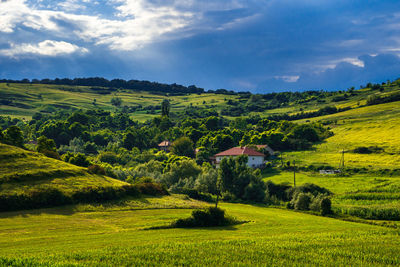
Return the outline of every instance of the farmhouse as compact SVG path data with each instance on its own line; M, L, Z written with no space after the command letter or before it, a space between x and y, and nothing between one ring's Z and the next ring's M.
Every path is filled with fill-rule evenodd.
M265 155L262 153L248 147L235 147L219 153L215 155L215 162L218 168L218 166L222 159L228 157L234 157L242 155L246 155L248 156L248 160L247 164L249 167L256 168L260 167L264 164L265 160L264 162Z
M164 140L166 141L162 141L159 145L158 143L158 146L160 150L165 150L163 151L169 152L169 147L170 149L171 142L167 140Z

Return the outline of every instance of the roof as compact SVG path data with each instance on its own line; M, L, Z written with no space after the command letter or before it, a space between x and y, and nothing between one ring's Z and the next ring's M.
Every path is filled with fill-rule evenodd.
M265 156L264 154L257 151L248 147L235 147L219 153L214 156L236 156L240 155L257 156Z
M257 149L268 149L274 151L267 145L256 145Z
M159 144L158 145L158 146L163 147L169 146L172 144L170 142L166 140L167 141L163 141Z

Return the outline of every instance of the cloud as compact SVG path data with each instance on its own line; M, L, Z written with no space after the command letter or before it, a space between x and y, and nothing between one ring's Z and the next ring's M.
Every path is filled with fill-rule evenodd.
M37 44L30 44L26 43L20 44L11 44L9 48L0 50L0 55L16 58L21 57L35 55L47 56L51 56L51 57L70 54L79 52L80 53L86 53L89 51L85 48L79 47L73 44L62 41L44 40L46 41L41 42Z
M178 30L194 30L197 23L202 19L204 12L240 7L235 1L228 1L224 4L208 4L205 0L202 4L195 1L161 1L139 0L114 0L107 3L112 4L114 13L109 16L86 14L77 14L76 11L83 9L88 2L87 0L68 0L45 6L40 0L36 5L29 4L26 0L10 0L8 1L0 1L0 32L11 33L21 31L21 26L25 27L24 31L38 31L44 35L72 40L80 40L95 45L103 45L112 50L129 51L137 50L150 43L157 42L164 39L179 38Z
M368 55L360 56L357 61L363 62L363 66L361 66L345 60L337 64L334 68L330 68L319 73L302 73L296 85L297 88L324 89L345 89L353 86L357 87L368 82L376 82L374 83L385 81L388 79L394 79L399 77L400 71L400 57L394 54L380 54L375 56Z

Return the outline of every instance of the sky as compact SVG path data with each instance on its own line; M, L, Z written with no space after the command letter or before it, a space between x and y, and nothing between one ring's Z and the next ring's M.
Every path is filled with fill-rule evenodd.
M58 1L42 0L0 0L0 79L97 77L145 80L186 85L194 85L207 89L224 89L262 93L285 91L310 90L342 90L353 86L357 88L369 82L386 82L400 77L400 1L378 0L226 0L111 0L107 1L75 0Z

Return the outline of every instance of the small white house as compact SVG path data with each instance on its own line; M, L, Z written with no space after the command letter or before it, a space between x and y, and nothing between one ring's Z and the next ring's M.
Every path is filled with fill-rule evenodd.
M265 155L262 153L248 147L235 147L219 153L215 155L215 162L217 167L218 167L223 158L230 157L234 157L242 155L246 155L248 156L248 160L247 164L249 167L256 168L260 167L265 163L264 159Z

